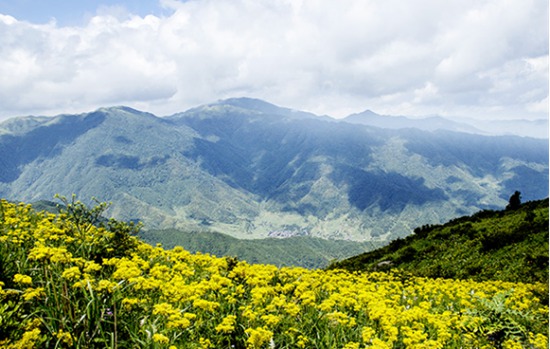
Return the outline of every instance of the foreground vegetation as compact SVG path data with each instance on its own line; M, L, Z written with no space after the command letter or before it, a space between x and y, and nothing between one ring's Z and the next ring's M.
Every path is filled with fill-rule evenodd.
M428 225L415 229L414 234L402 239L398 239L383 248L356 256L332 265L331 268L344 268L352 271L361 270L365 271L384 270L395 268L412 273L418 276L469 279L478 281L493 280L548 283L549 217L548 199L519 204L513 209L494 211L488 210L453 220L443 225Z
M30 205L0 201L0 348L280 348L463 348L467 347L548 348L548 306L539 297L546 291L544 283L434 279L410 276L404 273L357 272L312 270L249 264L232 258L220 258L203 254L192 254L179 246L169 250L143 243L134 237L138 227L114 221L99 222L104 204L90 210L78 202L67 203L67 209L59 214L36 213Z

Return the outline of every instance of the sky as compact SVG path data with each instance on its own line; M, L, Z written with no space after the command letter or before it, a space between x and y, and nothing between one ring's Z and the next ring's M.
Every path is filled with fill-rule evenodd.
M465 117L483 119L548 119L549 66L548 61L548 0L339 0L146 0L142 1L118 0L0 0L0 120L15 116L89 112L101 107L124 105L160 116L169 115L222 99L243 96L262 99L281 106L339 118L368 109L386 115L427 116L438 115L456 119Z

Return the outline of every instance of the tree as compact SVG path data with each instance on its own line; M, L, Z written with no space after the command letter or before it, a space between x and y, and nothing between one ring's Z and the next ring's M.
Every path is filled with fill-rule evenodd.
M518 209L521 205L521 194L519 191L515 191L513 195L511 196L509 200L509 204L506 206L506 210L514 210Z

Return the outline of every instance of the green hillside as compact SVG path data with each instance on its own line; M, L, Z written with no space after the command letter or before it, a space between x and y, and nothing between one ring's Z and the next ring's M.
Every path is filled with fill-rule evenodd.
M491 211L487 210L453 220L443 225L425 226L415 229L415 233L403 239L398 239L383 248L362 254L331 265L328 269L341 268L353 271L357 270L366 271L384 270L396 268L419 276L464 279L472 279L477 281L490 280L502 280L516 282L548 282L548 242L549 238L548 199L528 202L514 210Z
M188 251L193 252L209 253L218 256L232 256L250 263L270 264L280 266L298 266L312 269L326 267L331 261L344 259L377 248L379 244L368 242L359 242L340 240L328 240L306 236L285 238L273 238L250 240L237 239L220 233L210 232L189 232L173 229L166 230L141 231L139 235L144 241L154 245L160 242L164 248L172 248L176 246L184 246Z

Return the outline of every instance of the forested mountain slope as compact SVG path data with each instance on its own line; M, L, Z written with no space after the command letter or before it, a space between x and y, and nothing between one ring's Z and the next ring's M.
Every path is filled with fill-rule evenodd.
M446 131L425 131L417 129L386 129L354 124L276 106L260 100L241 98L219 101L164 118L125 107L104 108L80 115L61 115L53 118L25 117L0 124L0 197L31 202L51 199L57 193L69 197L75 193L80 200L93 198L114 203L107 214L124 221L143 220L145 230L175 228L187 231L212 231L248 239L272 237L309 236L330 239L364 241L385 241L409 235L416 226L440 223L481 210L503 208L510 194L517 190L522 192L525 200L543 199L548 194L548 144L546 140L509 136L492 137Z

